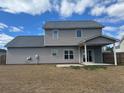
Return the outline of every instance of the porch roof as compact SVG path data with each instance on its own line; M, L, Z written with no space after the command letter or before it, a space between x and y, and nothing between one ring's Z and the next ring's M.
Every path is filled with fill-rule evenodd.
M79 42L79 45L84 45L85 44L90 46L91 45L95 45L93 46L97 45L98 47L98 45L102 46L110 44L112 44L118 41L117 39L107 36L103 35L99 35L97 36L91 37L83 40Z

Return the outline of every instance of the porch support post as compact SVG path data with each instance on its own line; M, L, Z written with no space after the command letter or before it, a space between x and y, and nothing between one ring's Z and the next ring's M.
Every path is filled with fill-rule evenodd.
M114 63L116 67L117 64L117 58L116 53L115 44L114 42L113 46L114 58Z
M87 45L86 44L84 45L85 51L85 62L87 62Z
M81 62L80 56L81 58L80 51L80 45L78 50L79 56L79 65Z

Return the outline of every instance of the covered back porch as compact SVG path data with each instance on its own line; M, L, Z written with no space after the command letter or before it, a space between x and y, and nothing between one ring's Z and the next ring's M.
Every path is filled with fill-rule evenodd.
M102 51L102 47L108 45L112 44L113 46L114 63L114 65L117 65L117 61L115 48L115 44L117 40L113 38L107 36L101 35L99 36L97 36L85 39L86 40L80 41L81 42L77 45L79 45L78 52L79 50L79 63L82 64L86 64L84 65L88 64L90 65L94 64L98 63L96 64L100 64L102 63L103 65L103 58Z

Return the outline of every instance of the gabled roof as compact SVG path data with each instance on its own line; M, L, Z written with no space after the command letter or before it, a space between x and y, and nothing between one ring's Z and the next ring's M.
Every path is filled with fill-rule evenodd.
M103 44L104 45L105 44L106 45L106 44L111 44L120 41L112 37L110 37L105 35L97 35L92 37L93 37L87 38L82 41L79 42L79 46L80 44L85 44L86 43L86 44L89 43L89 44L93 44L93 43L99 45L100 44L102 45ZM102 41L101 42L97 41L98 39L100 39L101 37ZM92 43L90 41L93 41ZM93 40L95 40L94 42ZM104 41L102 42L102 41Z
M98 35L85 39L84 43L85 42L89 42L87 41L100 37L106 38L111 40L115 42L119 41L118 40L112 37L111 37L104 35Z
M103 28L104 26L99 23L95 21L89 20L83 20L81 21L47 21L44 26L44 29L70 29L83 28Z
M43 47L44 45L44 36L18 36L15 38L6 45L5 47Z

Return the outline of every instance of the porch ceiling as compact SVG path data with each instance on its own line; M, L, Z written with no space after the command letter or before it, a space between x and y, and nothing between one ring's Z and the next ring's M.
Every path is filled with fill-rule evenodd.
M98 35L100 36L97 36L85 39L85 40L80 42L79 44L80 46L85 44L91 46L91 45L98 46L102 46L112 44L118 41L117 39L106 36L102 35Z

